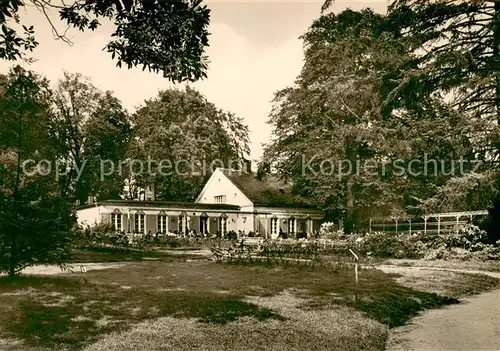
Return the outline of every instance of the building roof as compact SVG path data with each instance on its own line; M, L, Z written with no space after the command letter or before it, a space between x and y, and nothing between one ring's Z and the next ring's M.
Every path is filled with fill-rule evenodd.
M240 206L235 205L223 204L211 204L188 202L181 202L159 201L146 201L124 200L107 200L103 201L100 201L93 204L89 204L80 206L76 208L78 210L103 205L127 206L132 207L138 206L143 207L164 207L184 209L186 208L193 209L202 209L225 210L240 210Z
M247 173L236 170L219 168L220 171L256 206L285 207L319 208L315 204L292 193L290 186L278 180L277 176L267 175L261 180L257 179L255 173Z

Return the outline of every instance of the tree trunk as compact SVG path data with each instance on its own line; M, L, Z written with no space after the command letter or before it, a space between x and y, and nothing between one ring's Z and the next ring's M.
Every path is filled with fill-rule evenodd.
M349 234L353 232L354 228L354 193L353 189L354 181L354 176L357 171L357 166L356 162L357 158L357 148L352 144L356 142L355 141L348 139L348 145L352 145L348 149L347 156L351 166L349 172L347 176L346 185L346 201L347 215L346 222L344 228L345 233Z
M14 280L16 277L16 271L15 260L17 255L16 248L17 244L16 246L15 234L13 233L11 237L10 255L9 266L9 270L8 274L9 280Z
M497 120L497 124L500 125L500 73L499 69L500 65L500 1L496 0L494 7L494 19L493 17L494 25L493 23L494 32L493 55L494 63L497 70L495 77L496 84L495 97L495 104Z
M78 199L80 203L80 205L83 205L87 203L89 194L87 185L84 182L84 171L86 170L82 170L83 160L82 162L79 158L75 160L75 162L76 166L74 171L75 183L75 193L76 199ZM81 173L79 179L78 176L78 169Z
M20 211L20 204L19 195L21 183L21 171L23 139L23 114L22 110L20 110L17 130L18 134L17 139L17 156L16 179L15 186L13 190L13 213L14 215L12 219L14 221L19 221L18 215ZM18 229L15 222L11 224L9 230L11 236L10 245L9 270L8 275L10 280L14 280L16 276L17 250L17 243L16 236L19 234L15 231Z
M347 217L346 222L344 226L345 234L349 234L353 232L353 215L354 205L353 182L353 175L349 173L346 183L347 208Z

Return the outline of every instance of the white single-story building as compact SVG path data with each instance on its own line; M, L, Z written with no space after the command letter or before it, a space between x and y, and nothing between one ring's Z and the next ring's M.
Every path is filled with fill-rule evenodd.
M260 180L251 173L227 169L217 168L212 174L194 203L180 202L148 201L109 200L81 206L77 210L78 224L84 228L108 222L119 232L152 234L172 232L185 234L190 231L206 235L219 233L223 235L230 231L234 231L240 236L254 235L275 240L281 234L291 237L306 236L318 230L325 213L316 206L293 195L288 187L279 182L272 175Z

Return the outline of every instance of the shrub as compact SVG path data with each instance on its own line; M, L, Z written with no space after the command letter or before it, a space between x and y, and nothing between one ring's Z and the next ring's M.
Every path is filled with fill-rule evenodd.
M416 259L423 258L428 260L443 259L467 260L471 259L490 260L500 258L500 247L486 243L486 233L472 224L459 229L458 233L437 235L433 233L411 233L405 232L397 234L393 233L375 232L364 234L343 235L334 230L328 234L324 228L321 234L323 238L318 241L329 242L328 248L324 244L323 251L339 255L349 255L349 248L354 248L356 252L362 255L386 258L397 258Z
M500 197L494 201L493 207L489 210L489 214L487 224L487 243L493 245L499 245L497 244L500 240Z
M112 224L104 222L105 223L98 224L90 228L90 233L101 234L108 234L114 232L114 228Z
M229 231L226 235L226 238L229 240L236 240L238 237L237 233L233 230Z
M0 273L8 273L10 279L14 279L25 267L47 264L57 264L63 266L71 259L71 237L70 232L75 219L69 205L61 199L52 197L36 201L28 201L16 203L10 200L6 201L0 201L0 255Z
M302 239L307 238L307 233L303 232L298 232L296 236L296 239Z

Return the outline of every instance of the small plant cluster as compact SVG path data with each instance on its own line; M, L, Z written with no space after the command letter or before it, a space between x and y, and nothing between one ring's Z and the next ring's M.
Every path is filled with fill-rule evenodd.
M231 242L237 240L238 234L234 231L229 231L223 235L218 231L214 234L208 234L202 235L193 230L185 234L180 234L176 231L167 233L146 234L138 233L134 233L116 232L111 224L104 223L90 228L76 230L73 235L72 240L73 247L105 247L122 248L145 249L149 250L153 249L174 248L187 247L192 248L211 247L215 245L222 246L232 246Z
M317 238L333 240L345 239L345 235L342 229L338 230L337 231L335 223L331 222L325 222L321 224L319 234L318 232Z
M258 249L259 248L243 244L243 239L239 245L231 245L227 247L223 247L222 245L213 246L210 249L216 262L237 263L254 263L258 254Z
M316 241L286 239L277 241L265 240L259 241L257 245L254 243L250 244L246 244L244 239L238 243L234 243L229 247L224 248L220 247L212 247L211 250L214 257L215 261L220 262L243 264L285 265L312 266L321 264L321 254L324 246Z
M193 237L177 235L166 235L160 236L148 234L144 235L133 235L111 232L103 233L96 231L90 233L78 232L74 233L72 240L74 247L114 247L119 248L128 247L142 249L164 248L193 247L204 247L212 246L215 242L224 241L224 239L215 236L211 237Z

